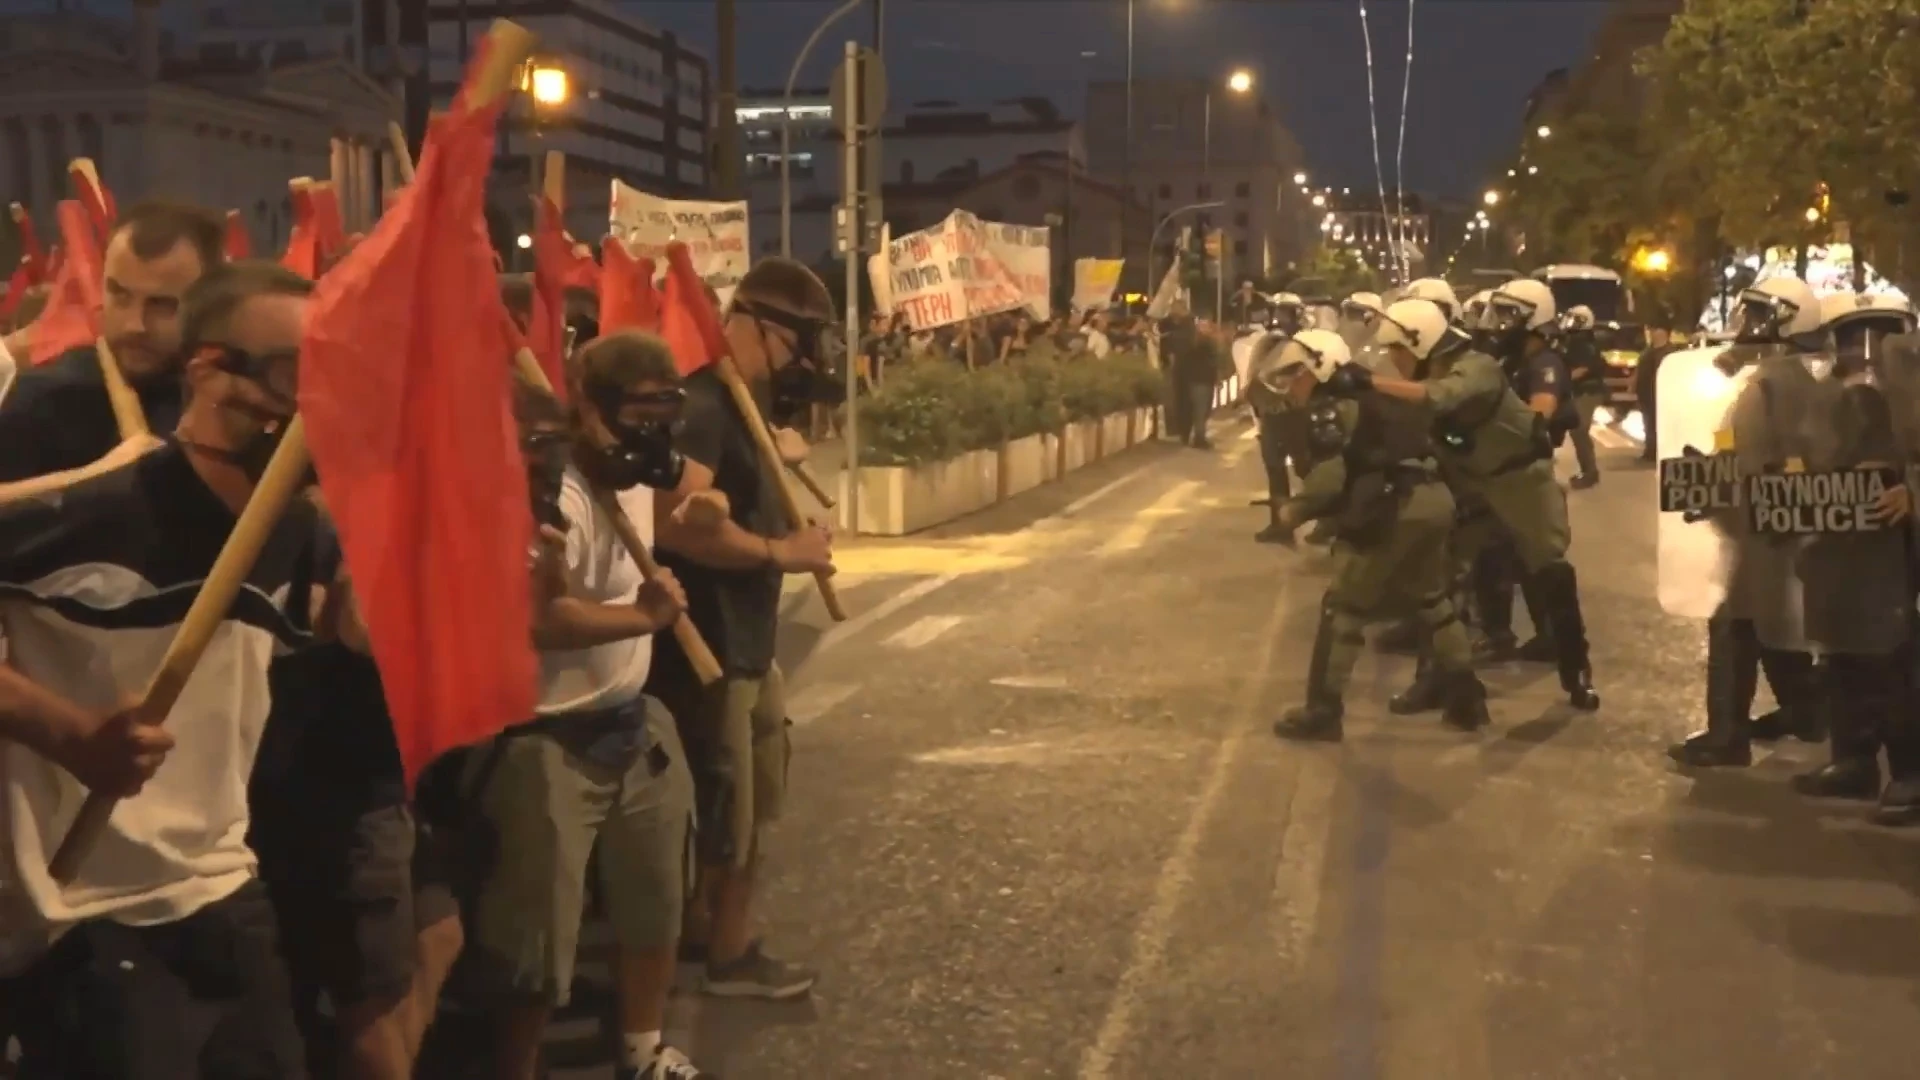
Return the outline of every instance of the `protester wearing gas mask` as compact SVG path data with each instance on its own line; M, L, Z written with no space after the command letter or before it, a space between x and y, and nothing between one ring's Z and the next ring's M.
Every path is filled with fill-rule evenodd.
M739 410L717 372L710 367L690 376L677 446L687 461L679 488L659 495L661 562L675 570L687 589L689 612L723 667L724 678L703 688L675 643L663 638L650 687L677 716L694 765L700 805L703 887L689 914L686 952L706 957L705 991L718 995L788 998L807 993L816 978L811 970L774 959L753 939L749 920L760 827L781 813L790 747L781 672L775 663L775 637L783 575L833 570L830 533L816 522L791 531L780 498L781 477L763 460L748 425L761 420ZM839 361L831 300L821 280L796 260L769 257L742 278L723 322L733 363L747 382L767 420L782 425L831 392L829 374ZM729 520L709 529L672 520L671 512L698 491L723 492L730 506ZM752 809L750 839L736 844L732 816L736 798Z
M547 551L536 580L534 641L541 658L541 693L535 716L470 755L464 767L469 790L496 837L491 868L474 902L469 950L481 980L498 993L498 1076L537 1077L540 1045L551 1011L568 1003L587 889L588 857L597 851L602 898L616 937L615 967L623 1078L689 1080L702 1075L662 1034L687 889L686 858L694 811L692 776L672 718L661 703L645 694L655 635L677 623L686 608L685 594L670 571L646 580L594 492L611 493L645 544L654 538L654 492L675 488L684 472L671 432L685 396L670 353L659 337L625 330L596 339L579 350L570 455L532 431L529 467Z

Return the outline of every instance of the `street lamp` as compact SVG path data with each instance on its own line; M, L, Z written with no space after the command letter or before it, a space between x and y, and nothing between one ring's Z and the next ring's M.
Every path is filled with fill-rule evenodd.
M527 92L536 104L544 106L557 106L567 102L571 94L570 79L565 69L533 60L526 66L522 82L522 89Z
M529 250L533 245L533 238L528 234L520 234L517 238L516 243L517 247L522 250Z
M1246 93L1251 89L1253 81L1252 76L1249 72L1243 69L1232 72L1227 81L1228 88L1235 93Z
M1539 172L1538 166L1529 166L1527 171L1529 176L1537 175Z
M1296 172L1293 176L1293 182L1297 185L1303 186L1307 184L1308 176L1305 172Z
M1203 133L1203 177L1210 181L1211 177L1211 107L1214 93L1209 89L1204 100ZM1237 69L1228 76L1226 84L1230 91L1239 94L1247 93L1253 87L1253 79L1251 73L1244 69Z
M1663 249L1656 249L1647 253L1643 261L1643 268L1648 272L1654 274L1664 274L1669 270L1671 263L1671 258L1668 252Z
M1312 197L1312 205L1316 208L1324 208L1326 205L1326 196L1317 194Z
M1500 195L1498 191L1492 190L1487 190L1483 196L1483 203L1488 207L1497 206L1500 201Z
M1550 127L1546 125L1542 125L1536 129L1537 136L1542 139L1546 139L1551 137L1552 132Z
M816 26L795 57L784 89L781 118L780 139L780 157L781 253L783 257L791 257L791 154L792 98L802 65L821 35L833 24L859 6L865 0L849 0L830 13ZM1123 226L1126 216L1123 212L1122 218Z
M1819 222L1821 218L1821 211L1816 207L1809 206L1805 212L1805 219L1810 224L1814 224Z

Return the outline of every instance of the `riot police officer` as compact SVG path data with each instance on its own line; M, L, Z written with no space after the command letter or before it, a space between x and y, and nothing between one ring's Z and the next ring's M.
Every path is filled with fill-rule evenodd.
M1290 335L1273 330L1236 343L1236 349L1245 348L1248 352L1246 397L1257 418L1260 455L1266 475L1269 524L1254 536L1257 542L1295 546L1294 528L1282 523L1281 510L1290 495L1289 458L1305 472L1310 464L1304 455L1305 413L1292 400L1285 385L1277 379L1280 352Z
M1668 748L1669 757L1687 767L1743 767L1751 763L1751 739L1777 732L1755 728L1748 716L1762 665L1781 711L1770 723L1805 738L1818 736L1821 709L1815 695L1802 611L1794 590L1796 552L1788 540L1754 535L1743 514L1734 512L1715 524L1727 533L1729 560L1723 598L1708 622L1706 729ZM1777 471L1787 466L1798 441L1774 423L1776 386L1800 385L1813 377L1805 366L1824 344L1820 303L1810 286L1796 277L1782 276L1762 280L1741 294L1735 320L1735 344L1715 358L1715 366L1730 375L1751 367L1755 370L1728 418L1727 431L1743 472ZM1686 402L1675 399L1665 406L1683 410ZM1682 448L1662 448L1671 457Z
M1574 489L1589 489L1600 481L1597 455L1591 433L1591 425L1596 412L1606 401L1605 364L1596 337L1596 322L1592 310L1585 305L1575 305L1566 312L1560 322L1561 333L1559 347L1568 373L1570 394L1577 414L1568 436L1574 447L1579 471L1570 482Z
M1462 306L1452 286L1442 279L1429 277L1415 280L1407 285L1401 299L1422 299L1433 303L1441 309L1449 322L1457 325L1462 315Z
M1911 715L1915 595L1906 474L1919 445L1912 407L1920 398L1906 349L1887 350L1886 339L1913 331L1912 309L1903 301L1848 295L1823 301L1822 312L1832 343L1834 390L1811 415L1817 431L1831 438L1814 442L1810 469L1874 468L1898 470L1900 482L1881 502L1888 527L1875 531L1819 534L1809 539L1798 560L1808 638L1822 653L1821 687L1830 729L1830 764L1794 778L1794 788L1809 796L1879 800L1878 818L1891 824L1905 824L1920 815L1920 745ZM1878 758L1885 746L1892 782L1882 788Z
M1369 621L1413 611L1425 630L1431 697L1422 708L1440 708L1446 724L1471 731L1488 723L1485 689L1473 672L1466 637L1452 610L1447 547L1454 505L1433 457L1425 408L1417 401L1364 389L1366 370L1356 365L1338 333L1309 329L1281 346L1277 369L1295 400L1306 407L1311 441L1320 457L1299 491L1282 509L1282 523L1291 526L1312 517L1335 523L1335 578L1324 598L1309 671L1306 702L1275 724L1275 734L1287 739L1336 740L1341 739L1345 691ZM1340 372L1362 372L1362 387L1348 387L1339 398L1327 391Z
M1306 304L1301 297L1288 291L1274 294L1269 311L1268 328L1287 336L1291 336L1308 327Z
M1551 629L1561 684L1573 706L1585 710L1597 709L1601 700L1594 688L1576 573L1564 557L1571 538L1565 496L1553 475L1550 440L1541 417L1515 396L1496 360L1472 349L1467 336L1451 326L1437 303L1405 299L1388 308L1376 341L1406 349L1421 362L1409 378L1377 377L1357 364L1340 367L1329 384L1334 393L1349 395L1374 390L1389 397L1431 407L1435 450L1453 490L1485 500L1493 518L1512 539L1524 570L1535 587L1544 624ZM1495 302L1507 304L1504 333L1527 332L1543 325L1524 291L1505 299L1496 291ZM1477 549L1486 539L1469 535L1462 538L1467 550Z

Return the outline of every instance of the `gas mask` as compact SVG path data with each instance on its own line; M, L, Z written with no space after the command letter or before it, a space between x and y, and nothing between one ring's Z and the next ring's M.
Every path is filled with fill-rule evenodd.
M263 477L290 426L297 407L297 348L256 355L223 343L199 346L191 355L210 360L220 371L246 380L265 392L272 405L271 411L237 403L224 403L223 408L243 415L260 426L232 448L217 448L195 443L186 444L202 452L227 460L256 483ZM318 480L310 465L301 486L310 485Z
M1481 339L1488 350L1503 358L1521 355L1530 330L1528 326L1530 310L1513 304L1496 301L1489 305Z
M686 463L674 447L673 420L684 400L684 391L677 388L638 393L621 386L589 381L582 389L614 441L612 446L586 452L579 464L595 484L620 491L643 485L658 491L678 488ZM625 407L641 405L661 418L640 422L626 422L621 419Z
M845 363L846 346L835 326L827 321L809 318L757 303L736 304L736 309L762 322L786 328L795 334L792 357L783 365L773 368L769 377L772 420L776 425L785 426L805 413L811 405L838 402L842 391L833 373Z

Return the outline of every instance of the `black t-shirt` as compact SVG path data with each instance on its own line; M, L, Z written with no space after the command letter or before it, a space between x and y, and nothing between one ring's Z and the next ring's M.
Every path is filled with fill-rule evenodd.
M1578 413L1572 399L1570 382L1565 364L1559 354L1551 349L1543 349L1523 361L1515 379L1515 393L1530 405L1533 395L1544 393L1553 395L1555 403L1553 411L1548 418L1551 426L1559 430L1569 429L1578 423Z
M0 408L0 482L12 482L91 465L121 442L96 351L92 346L71 350L46 364L21 370ZM151 431L164 437L178 425L183 400L178 378L166 378L137 390Z
M337 643L327 641L276 659L269 670L272 706L255 767L252 790L256 816L267 821L318 803L349 817L405 801L404 771L375 661ZM317 524L310 542L308 570L295 583L296 592L305 587L323 588L334 579L342 558L336 533L324 522ZM289 606L297 615L306 611L303 596Z
M683 456L713 471L713 487L728 498L732 521L751 533L775 539L790 532L777 485L781 478L770 474L725 384L710 367L692 375L685 381L686 399L677 445ZM709 568L677 553L661 550L659 561L674 572L687 592L690 616L729 675L755 677L765 674L774 662L776 629L783 574L771 565L743 571ZM655 671L668 678L687 675L687 663L672 634L657 636ZM769 405L763 392L755 391L763 416Z

